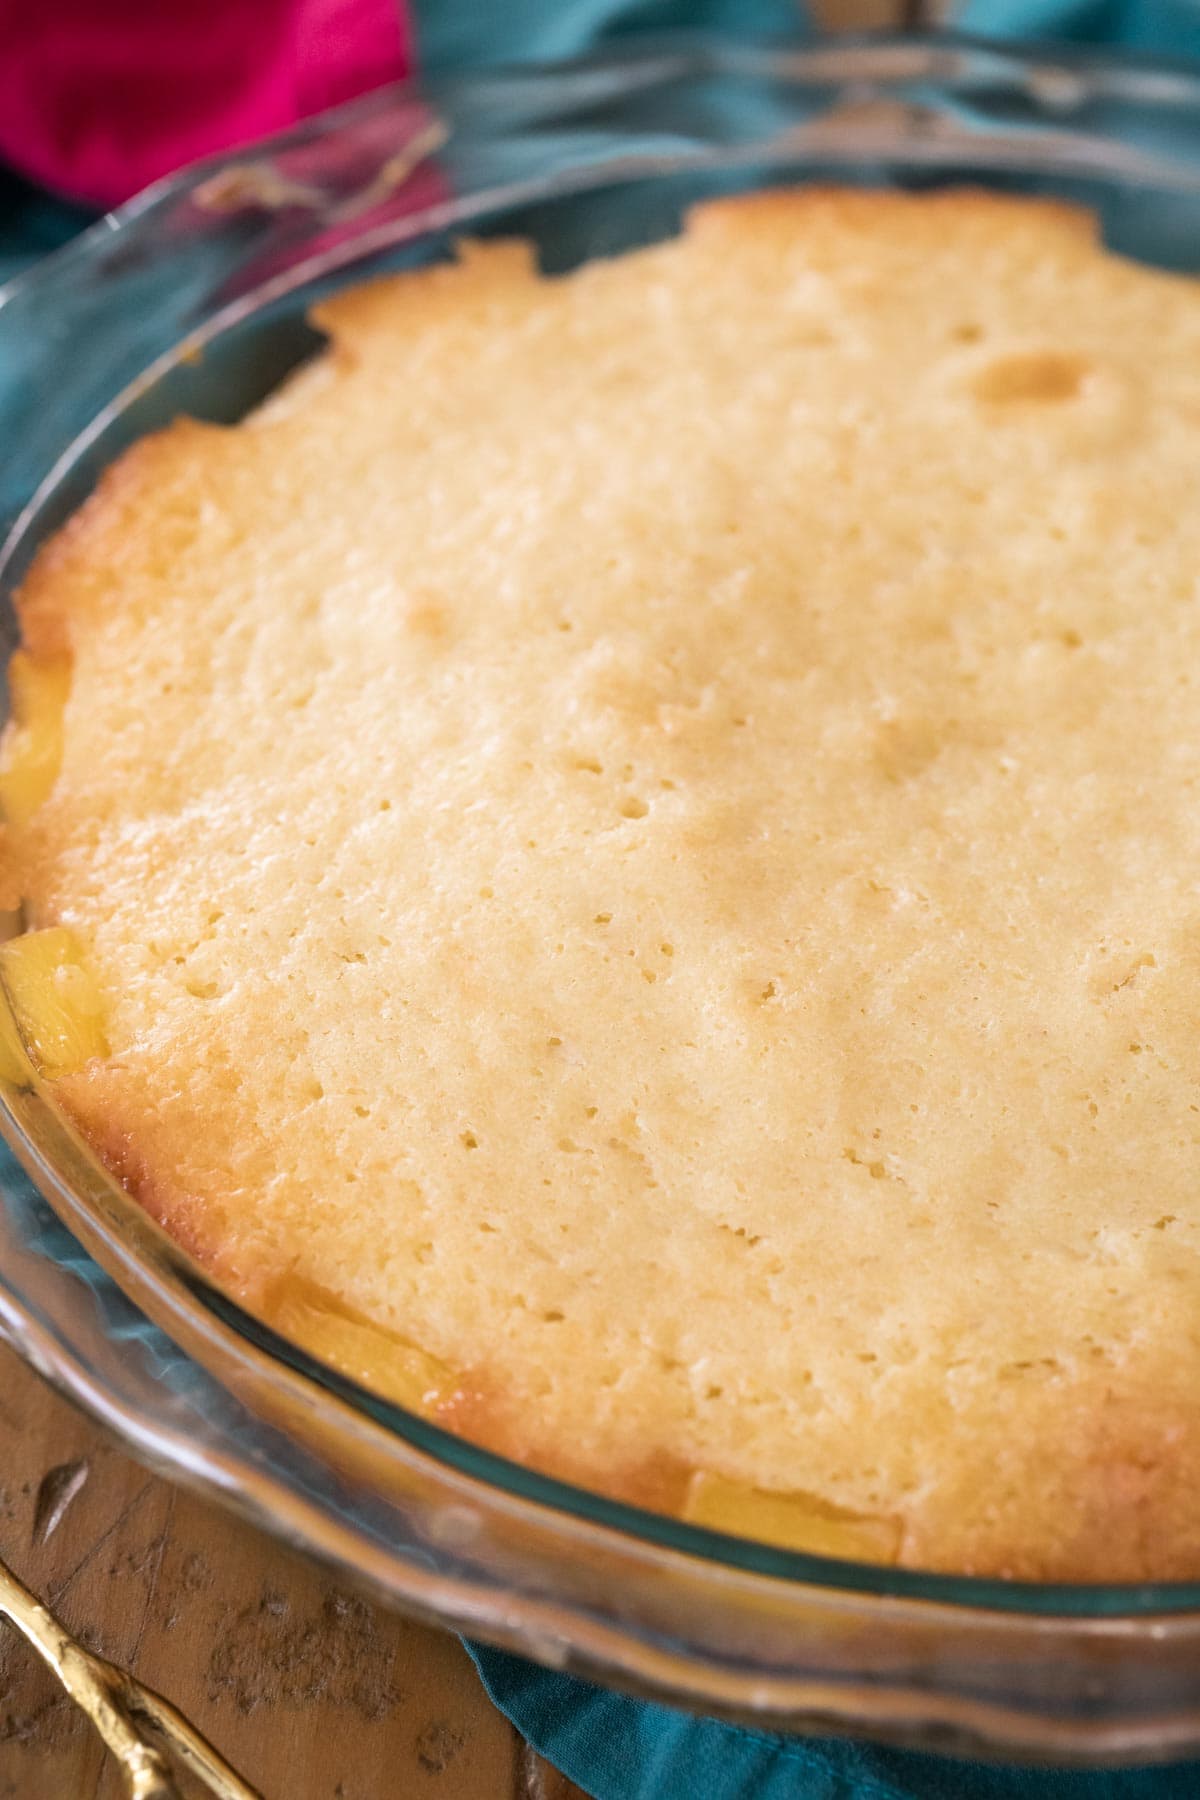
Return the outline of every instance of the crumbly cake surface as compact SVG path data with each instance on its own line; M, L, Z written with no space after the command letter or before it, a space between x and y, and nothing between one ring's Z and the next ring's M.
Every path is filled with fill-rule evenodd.
M296 1279L426 1350L461 1377L444 1411L468 1433L544 1468L666 1506L692 1470L893 1523L905 1563L1070 1579L1200 1574L1200 287L1105 255L1082 214L972 193L920 197L832 192L768 195L704 208L679 240L547 281L518 244L465 247L457 264L356 289L321 309L331 350L238 429L182 421L131 451L33 568L20 604L28 651L73 659L61 773L31 822L8 828L8 859L37 922L70 925L106 998L109 1053L58 1079L63 1103L148 1208L255 1305Z

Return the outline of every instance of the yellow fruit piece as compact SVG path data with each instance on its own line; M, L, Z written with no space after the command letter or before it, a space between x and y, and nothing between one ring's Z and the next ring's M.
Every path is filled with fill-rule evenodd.
M844 1559L894 1565L900 1550L901 1526L895 1519L857 1514L833 1506L809 1494L759 1489L703 1471L697 1471L690 1477L682 1517L687 1522L777 1547Z
M0 1085L22 1089L29 1089L34 1071L10 1006L0 999Z
M317 1285L294 1279L283 1284L270 1311L270 1322L279 1331L328 1365L383 1397L420 1414L431 1415L440 1401L454 1392L460 1383L448 1365L399 1337L355 1315Z
M65 656L38 660L18 649L10 659L8 674L11 715L0 744L0 804L7 820L18 827L26 823L49 795L60 769L63 746L63 716L70 686L71 664Z
M75 1071L92 1059L109 1054L104 1025L104 1002L96 982L85 965L83 947L72 930L60 926L27 932L0 945L0 975L18 1028L31 1060L44 1076L51 1078Z

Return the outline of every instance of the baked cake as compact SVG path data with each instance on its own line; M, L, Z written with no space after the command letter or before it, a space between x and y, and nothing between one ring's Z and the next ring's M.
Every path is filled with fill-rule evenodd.
M677 240L548 280L524 243L464 244L454 263L356 288L318 310L329 350L235 429L182 420L125 454L27 577L4 773L7 872L34 928L0 959L32 1056L99 1155L152 1213L249 1305L347 1371L508 1455L590 1486L746 1535L904 1565L1066 1579L1200 1577L1200 285L1107 254L1083 212L990 195L795 191L706 205Z

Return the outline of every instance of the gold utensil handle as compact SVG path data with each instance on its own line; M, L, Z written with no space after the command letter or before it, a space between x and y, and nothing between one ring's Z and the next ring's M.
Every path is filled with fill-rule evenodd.
M216 1800L261 1800L174 1706L118 1668L77 1644L53 1615L0 1561L0 1616L7 1617L49 1667L73 1702L85 1713L123 1770L129 1800L181 1800L164 1753L144 1734L143 1726L152 1726L180 1764L196 1776Z

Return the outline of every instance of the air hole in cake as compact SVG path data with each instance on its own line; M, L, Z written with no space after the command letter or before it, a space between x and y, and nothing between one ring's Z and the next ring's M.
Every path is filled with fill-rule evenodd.
M975 376L972 388L976 398L985 404L1050 404L1066 402L1077 397L1091 372L1090 364L1082 357L1058 351L1045 350L1017 352L998 357L987 363Z

